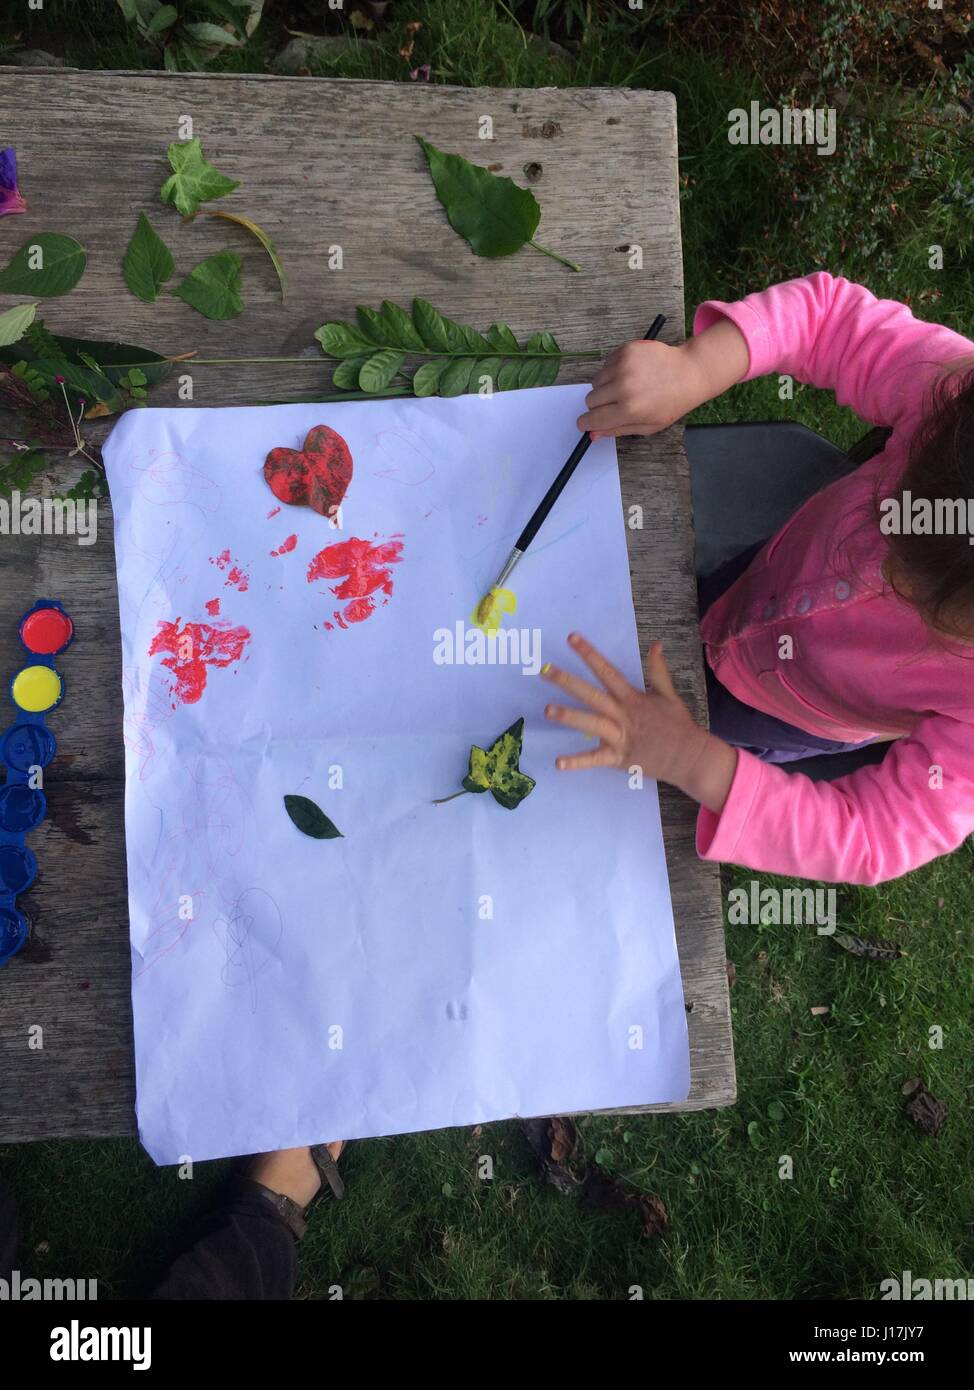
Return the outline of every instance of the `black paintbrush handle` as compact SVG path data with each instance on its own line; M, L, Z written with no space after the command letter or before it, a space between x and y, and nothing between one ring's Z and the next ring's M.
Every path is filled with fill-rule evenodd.
M516 542L515 549L523 553L528 547L543 524L574 471L592 443L590 434L586 432L581 437L567 460L546 493ZM666 321L665 315L658 315L644 336L644 340L652 340L657 338Z

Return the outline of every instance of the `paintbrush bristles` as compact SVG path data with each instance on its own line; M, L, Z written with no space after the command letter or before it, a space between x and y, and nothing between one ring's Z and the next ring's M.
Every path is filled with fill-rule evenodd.
M485 596L480 601L477 607L476 612L477 623L484 626L491 614L495 592L495 588L491 588Z

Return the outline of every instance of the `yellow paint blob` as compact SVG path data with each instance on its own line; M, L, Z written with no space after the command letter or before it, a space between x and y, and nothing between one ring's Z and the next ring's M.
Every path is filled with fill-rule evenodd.
M34 665L23 668L15 677L12 683L11 692L14 703L20 708L28 712L37 713L43 712L51 708L56 704L62 693L62 682L58 673L51 668L43 665Z
M474 626L489 635L496 633L500 629L504 615L515 613L517 606L516 596L512 590L504 588L494 588L480 601L468 620Z

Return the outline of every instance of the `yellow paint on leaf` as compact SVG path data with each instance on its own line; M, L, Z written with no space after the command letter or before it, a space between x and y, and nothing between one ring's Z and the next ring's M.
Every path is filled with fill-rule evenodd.
M56 704L62 692L62 683L58 673L51 668L43 665L32 665L24 668L17 674L12 683L11 692L14 703L23 710L34 713L44 712Z
M467 621L489 635L496 633L500 628L505 615L515 613L517 606L516 596L512 590L504 588L494 588L481 600Z

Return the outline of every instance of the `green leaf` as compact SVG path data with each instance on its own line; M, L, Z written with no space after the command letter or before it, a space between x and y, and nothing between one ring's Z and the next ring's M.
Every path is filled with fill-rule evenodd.
M146 27L145 32L146 37L152 37L173 26L178 19L178 11L175 6L171 5L161 5Z
M471 392L479 392L482 384L482 379L486 377L490 379L490 391L498 390L497 379L504 360L499 357L493 356L480 359L475 362L471 371L467 390Z
M378 392L384 389L400 369L404 360L404 353L391 349L383 349L367 359L360 370L358 384L363 391Z
M775 1100L769 1103L767 1110L767 1115L769 1119L776 1123L782 1121L785 1117L785 1109L780 1101Z
M369 358L365 356L344 358L340 361L333 372L332 379L333 386L340 389L356 389L359 383L358 378L360 369Z
M11 345L19 341L33 322L38 306L37 302L30 304L17 305L0 314L0 346L6 346Z
M481 334L476 330L465 325L458 325L459 330L464 347L469 351L476 353L491 352L493 345Z
M182 25L184 32L200 45L221 47L226 46L239 47L242 41L239 37L218 25L208 22L193 22Z
M69 390L100 404L87 412L88 416L113 414L127 403L118 392L109 392L105 387L105 378L117 388L134 364L146 378L145 385L155 385L165 379L171 371L171 363L158 353L124 342L79 339L52 335L37 319L16 347L0 348L0 361L9 364L16 371L16 363L23 358L29 359L30 380L40 382L47 397L53 389L60 398L60 389L55 382L56 375L64 376ZM76 364L93 358L99 370L97 374Z
M86 252L74 238L58 233L39 233L28 240L15 254L9 263L0 273L0 292L7 294L19 294L55 297L68 293L80 280L86 266Z
M318 839L326 839L343 838L342 833L314 802L305 797L296 795L285 795L283 799L287 813L296 827L307 836Z
M389 335L387 341L391 344L413 352L423 352L425 345L410 317L400 306L386 299L382 305L381 316Z
M18 452L7 462L0 465L0 496L9 496L12 490L25 491L37 476L47 468L49 462L43 452L33 449Z
M354 326L338 321L329 321L320 327L314 335L327 355L340 358L347 358L371 353L377 346Z
M449 364L445 359L440 359L427 362L417 370L413 377L412 384L414 394L418 397L425 397L437 394L439 379L445 369Z
M512 331L505 323L495 323L487 330L486 337L494 348L505 353L511 352L515 353L520 351L518 342Z
M418 333L427 348L435 352L446 353L457 351L457 327L426 300L418 297L413 302L413 322Z
M540 221L541 209L532 191L517 186L510 178L496 175L458 155L444 153L421 137L416 136L426 158L437 195L454 230L466 240L477 255L493 258L512 254L532 239Z
M473 792L490 791L498 803L507 809L515 809L535 787L534 780L519 770L518 764L522 749L524 720L522 716L496 739L487 751L475 745L470 750L468 774L462 779L463 789Z
M238 316L244 306L240 293L241 261L234 252L222 251L201 261L174 291L176 295L210 319L225 320Z
M471 359L467 357L458 357L448 362L438 381L438 394L443 397L455 397L467 391L473 365Z
M264 248L271 260L277 275L281 290L282 302L286 299L287 279L283 264L275 247L267 233L253 221L245 217L219 210L213 211L207 210L207 215L225 220L241 226L252 234Z
M227 195L239 186L239 181L227 178L205 160L199 138L195 137L187 142L171 144L168 148L168 159L173 172L159 190L163 202L173 205L184 216L194 215L202 202Z
M386 325L380 313L366 306L357 306L356 311L356 316L360 330L364 336L377 346L384 347L398 345L392 342Z
M506 359L499 370L495 387L496 390L504 391L517 388L519 384L519 377L522 361L518 359Z
M144 213L140 213L136 229L128 245L122 264L123 277L127 286L135 296L148 303L154 303L162 286L174 273L174 262L170 252Z

